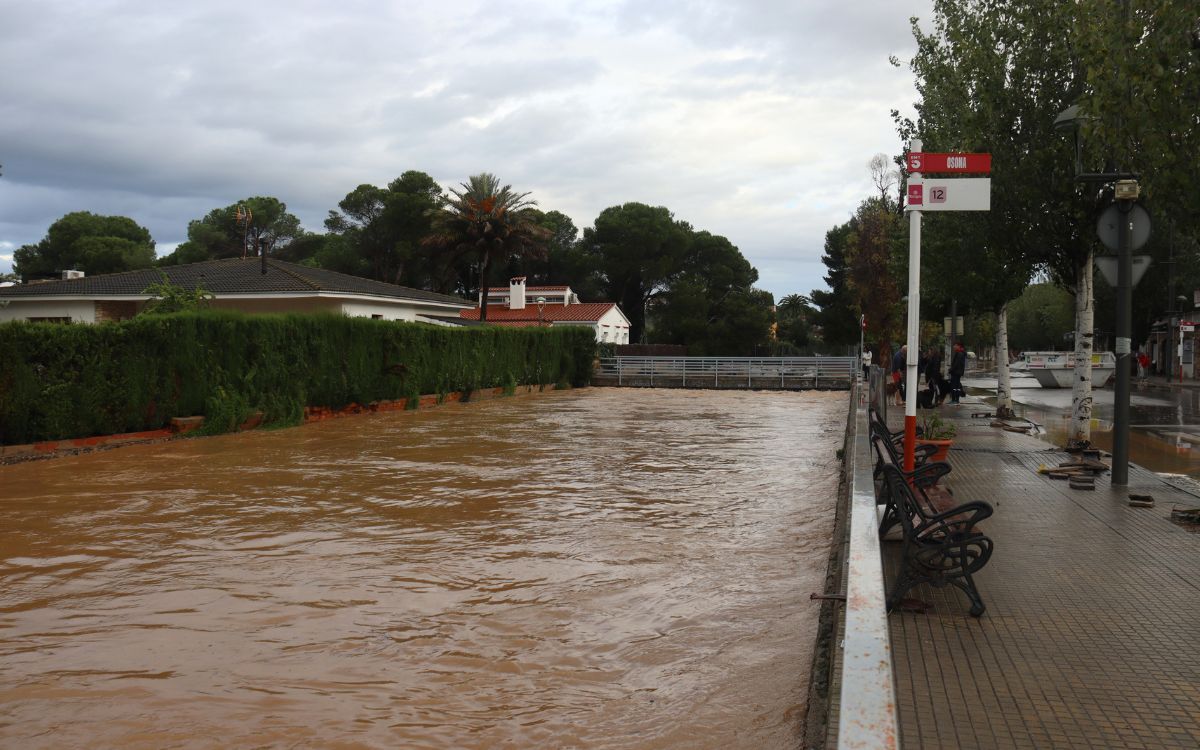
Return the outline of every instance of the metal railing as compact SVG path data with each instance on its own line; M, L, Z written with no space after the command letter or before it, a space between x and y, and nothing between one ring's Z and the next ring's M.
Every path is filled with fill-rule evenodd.
M654 387L728 388L849 388L857 373L858 361L855 357L771 357L765 358L727 357L615 357L601 359L598 375L608 378L616 378L618 385L648 385Z

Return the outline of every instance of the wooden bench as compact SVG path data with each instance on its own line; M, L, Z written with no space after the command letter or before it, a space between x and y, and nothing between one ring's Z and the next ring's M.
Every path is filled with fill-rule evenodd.
M916 472L907 474L890 462L883 466L883 492L887 494L890 507L894 508L893 524L899 524L902 530L899 569L887 597L887 607L889 612L903 600L906 593L918 584L927 583L937 588L950 585L964 591L971 603L970 615L980 617L986 609L972 576L991 559L993 541L978 529L979 522L992 515L993 509L989 504L979 501L967 502L939 510L930 502L927 493L915 476ZM935 463L926 467L940 466Z

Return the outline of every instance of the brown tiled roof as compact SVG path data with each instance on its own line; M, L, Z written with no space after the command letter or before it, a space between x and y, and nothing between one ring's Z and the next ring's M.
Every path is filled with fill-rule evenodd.
M401 286L336 272L272 259L267 260L267 273L263 275L261 258L235 258L109 274L0 288L0 298L31 298L51 296L106 297L111 296L142 295L148 286L162 281L161 273L165 273L172 284L187 289L193 289L199 286L216 295L231 294L328 292L367 295L470 307L473 303L458 297Z
M568 289L569 285L545 285L541 286L526 286L526 294L535 291L564 291ZM488 294L510 293L510 286L503 287L488 287Z
M540 320L548 322L596 322L617 305L611 302L596 302L567 305L546 305L540 317L537 305L529 305L525 309L513 310L501 305L489 305L487 322L500 324L507 323L524 322L536 324ZM460 317L478 321L481 311L477 308L460 311Z

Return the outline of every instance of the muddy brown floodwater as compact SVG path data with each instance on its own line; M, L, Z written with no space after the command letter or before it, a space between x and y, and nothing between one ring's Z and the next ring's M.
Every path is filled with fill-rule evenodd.
M847 394L588 389L458 405L422 412L370 415L293 428L136 447L0 468L0 746L16 748L400 747L783 748L798 744L818 611L808 594L821 590L830 540Z

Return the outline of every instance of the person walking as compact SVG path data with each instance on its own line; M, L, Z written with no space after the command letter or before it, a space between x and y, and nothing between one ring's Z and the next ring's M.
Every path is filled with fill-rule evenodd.
M956 342L954 348L949 370L950 377L951 399L951 403L956 405L959 404L960 397L965 394L962 387L961 379L965 371L967 357L965 350L961 342Z
M934 403L939 406L945 398L944 393L946 389L942 372L942 357L940 348L932 345L926 358L925 378L927 386L934 393Z
M1145 351L1141 351L1136 355L1136 359L1138 367L1138 378L1140 383L1145 383L1149 370L1151 362L1149 355Z
M861 355L863 375L864 382L869 378L873 355L870 349L864 348Z
M901 346L892 358L891 367L892 370L891 375L895 390L895 405L903 405L905 396L905 372L907 364L907 344Z

